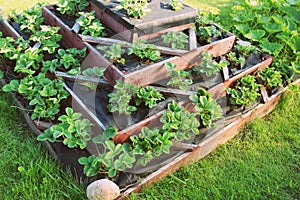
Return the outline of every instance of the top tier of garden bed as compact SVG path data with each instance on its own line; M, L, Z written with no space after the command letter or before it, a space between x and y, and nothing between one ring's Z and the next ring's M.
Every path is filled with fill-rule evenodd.
M191 27L192 23L195 22L195 18L197 15L197 10L188 6L184 4L182 9L176 11L172 10L169 5L169 1L165 0L151 0L148 4L147 8L149 10L144 17L140 19L136 19L128 16L124 9L119 10L115 8L121 3L114 1L107 2L99 0L90 0L89 10L95 10L100 11L101 15L97 16L104 23L118 33L122 33L126 40L133 42L139 38L148 39L155 37L160 34L162 34L161 31L164 33L171 30L175 30L179 31Z

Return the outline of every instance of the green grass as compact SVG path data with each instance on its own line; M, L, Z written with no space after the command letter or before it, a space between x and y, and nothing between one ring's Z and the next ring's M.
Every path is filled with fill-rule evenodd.
M133 195L131 199L221 199L300 199L300 175L300 109L300 96L289 94L284 97L282 102L272 114L263 119L259 119L247 125L237 137L228 143L220 147L210 155L200 161L182 169L138 194ZM47 154L46 149L41 143L37 142L34 134L27 126L19 110L14 105L10 96L0 92L0 143L1 147L0 152L0 189L1 199L9 200L14 199L39 200L58 199L85 199L85 187L77 185L70 175L64 173L59 165L52 157ZM211 7L219 7L220 16L218 22L224 25L231 23L229 13L234 1L226 0L220 1L216 0L208 1L189 0L188 3L194 7L201 7L205 10L211 10ZM35 4L36 0L26 0L12 1L0 0L0 6L6 13L15 8L21 9Z
M57 200L58 199L85 199L85 190L83 186L78 186L71 176L63 172L63 171L55 160L49 156L41 142L36 141L36 137L26 124L18 108L14 107L11 96L0 91L0 111L1 115L0 126L0 146L2 147L0 150L0 167L1 171L0 176L0 190L1 198L6 200L19 199L33 200L38 199L44 200L49 199Z

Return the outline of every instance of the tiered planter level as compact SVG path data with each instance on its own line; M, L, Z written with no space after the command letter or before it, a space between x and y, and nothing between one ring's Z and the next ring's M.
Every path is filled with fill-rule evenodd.
M119 3L90 0L84 11L89 12L93 11L96 17L103 23L105 35L92 36L87 34L83 34L82 27L75 17L60 13L57 5L51 5L40 8L44 20L41 24L59 28L58 32L62 37L59 43L64 53L59 53L58 48L51 53L44 51L44 57L36 73L43 71L42 66L50 61L65 55L70 47L82 50L86 49L86 54L73 56L79 58L81 74L77 75L70 75L65 68L57 68L45 72L45 76L51 80L59 80L70 97L60 103L60 112L51 120L45 120L30 116L25 110L32 110L34 103L22 95L13 93L18 105L24 113L26 120L32 129L39 135L62 120L59 116L64 114L65 108L70 107L94 124L91 128L92 136L102 143L113 125L117 130L109 141L113 141L115 145L128 143L122 147L130 152L129 146L135 144L132 139L134 135L140 135L141 131L158 128L161 134L171 129L166 128L166 113L176 104L182 107L188 118L195 117L197 129L192 131L199 134L180 140L176 135L172 140L172 147L167 147L159 156L145 161L145 166L137 163L127 164L127 169L117 170L111 179L118 184L122 192L118 198L121 199L132 192L137 192L143 187L173 172L182 166L204 157L219 145L226 142L235 136L244 124L256 117L262 117L272 111L286 88L281 88L276 92L268 93L262 84L253 90L262 91L262 95L258 95L254 103L245 103L249 106L240 106L234 105L235 100L230 99L234 92L232 88L237 88L246 82L256 78L260 72L272 64L272 57L255 48L247 55L242 53L242 48L251 44L238 40L234 35L223 30L215 24L208 24L202 25L195 9L185 5L178 11L172 10L168 0L156 0L148 1L148 8L152 10L140 19L127 16L124 9L116 10ZM136 104L137 110L130 116L119 112L120 107L114 110L110 106L112 93L116 92L118 87L132 87L139 86L150 86L161 94L159 101L150 109L143 105ZM51 153L59 158L63 166L70 167L74 174L82 178L87 178L83 173L83 166L78 163L79 157L102 154L104 150L96 146L92 141L88 141L84 150L78 148L69 148L61 143L45 141ZM132 51L133 45L141 41L141 39L147 40L158 52L161 58L157 60L145 60L135 58L133 54L125 54ZM213 103L222 105L217 108L223 117L219 116L207 121L197 114L197 104L194 99L200 96ZM11 20L2 19L1 24L2 38L7 37L30 39L32 34L21 30L23 25ZM176 48L162 39L168 34L173 32L178 34L173 40L180 35L186 39L182 47ZM202 26L211 28L221 33L203 42L199 33ZM14 78L8 74L13 73L13 77L24 78L24 71L18 74L13 66L7 66L5 76L1 83L6 84ZM122 49L121 54L125 61L117 61L107 55L108 48L119 45ZM86 76L83 71L87 69L104 70L104 78ZM89 182L102 178L108 178L107 172L88 178ZM175 73L181 74L179 83L186 83L185 87L174 84ZM27 45L36 48L44 48L41 43L37 44L31 41ZM239 60L237 65L229 58L236 54ZM4 90L21 91L11 86ZM212 68L227 63L216 71ZM142 158L142 152L134 159ZM10 65L15 65L16 61L10 61ZM192 130L181 128L187 133ZM123 95L130 93L129 88ZM295 83L299 85L300 81L296 79ZM177 131L174 127L170 130ZM215 124L214 128L211 123Z

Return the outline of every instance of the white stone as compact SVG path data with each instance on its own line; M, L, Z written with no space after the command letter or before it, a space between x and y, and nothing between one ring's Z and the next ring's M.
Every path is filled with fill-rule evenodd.
M117 198L120 194L120 190L118 186L113 182L107 179L101 179L91 183L87 188L87 196L89 200L113 200Z

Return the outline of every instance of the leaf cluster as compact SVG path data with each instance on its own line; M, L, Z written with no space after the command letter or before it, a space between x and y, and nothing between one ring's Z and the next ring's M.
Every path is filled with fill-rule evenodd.
M91 127L93 124L87 119L81 119L81 113L74 113L73 109L69 107L65 108L66 115L62 115L57 119L61 122L57 124L50 127L36 138L40 141L44 141L46 140L52 142L59 142L62 140L63 144L69 147L70 148L75 148L80 147L78 148L82 149L86 148L87 144L87 142L91 140L91 134L92 136Z
M57 9L61 14L65 14L73 16L77 16L80 11L84 11L84 10L89 4L90 3L86 0L60 0L57 4L58 8Z
M226 88L226 92L230 95L230 103L233 105L240 105L245 106L250 104L255 101L258 96L260 96L259 92L259 88L261 85L256 83L256 81L255 76L249 75L247 75L237 80L237 83L235 87L233 88Z
M212 127L214 126L213 122L221 118L223 112L221 106L217 104L216 100L212 98L210 93L208 93L205 89L199 88L196 93L190 96L190 99L195 107L195 109L201 120L202 125L206 127Z
M190 85L193 83L191 79L189 79L189 74L188 72L181 69L176 69L176 65L170 62L165 63L165 66L166 64L168 70L170 70L170 79L167 84L167 85L171 85L173 87L178 88L183 90L188 91Z
M129 46L127 54L129 55L133 54L140 58L140 59L145 60L143 59L154 61L158 60L160 57L160 52L155 45L151 44L146 44L146 40L140 39L139 39L134 43L130 43Z
M163 99L164 99L163 95L156 90L151 86L147 86L145 87L133 85L129 83L125 83L119 80L115 81L117 82L115 86L114 87L114 91L108 95L109 97L109 103L108 108L110 112L117 112L120 114L130 114L137 110L136 106L142 105L140 104L143 103L148 107L151 108L157 105L157 102ZM133 101L134 99L135 105L131 105L131 104L132 99Z
M105 29L100 20L95 17L95 12L94 10L88 13L80 12L78 13L81 15L76 21L80 26L80 30L81 30L83 35L89 35L95 38L99 36L105 36L106 34L104 31Z
M282 1L265 0L261 1L254 1L254 3L249 3L250 1L243 2L238 6L233 7L233 18L234 22L232 26L234 33L249 39L260 47L266 52L280 58L282 60L286 60L286 65L289 65L300 57L300 47L299 24L300 20L299 9L300 3L297 1ZM286 75L290 76L289 71Z
M263 85L267 86L268 87L274 87L279 85L282 84L282 78L281 73L274 68L272 67L268 67L258 72L258 77L263 81Z
M117 133L116 129L111 127L106 129L102 134L94 138L93 137L93 142L101 146L103 150L98 156L92 155L88 157L82 157L77 161L82 165L84 165L84 173L88 176L94 176L99 173L100 174L107 174L107 176L111 178L116 176L118 171L123 171L128 168L132 168L133 163L136 161L132 149L131 145L127 143L119 144L116 145L112 140L112 139Z
M126 14L130 17L136 18L134 19L139 19L143 18L143 16L147 15L145 14L151 10L147 9L148 1L148 0L121 0L119 5L115 8L119 10L122 9L123 9L128 13Z
M188 41L188 36L182 32L168 32L167 34L163 35L162 36L164 42L169 44L170 42L172 50L173 49L184 49L186 43L187 45Z
M15 22L20 24L20 29L28 33L34 33L38 30L39 30L41 25L44 20L44 19L42 16L41 4L39 3L34 6L30 8L25 10L18 14L14 12L12 17Z
M213 59L213 55L209 53L206 51L205 51L200 54L200 59L201 61L199 65L193 67L192 70L198 74L200 74L205 73L208 77L219 73L222 68L228 66L229 64L229 62L221 60L219 63L214 60Z
M60 110L60 103L62 100L67 98L69 94L65 90L62 82L58 80L51 80L45 77L45 74L41 73L35 76L27 76L20 80L13 80L8 84L3 87L3 91L8 92L17 92L27 98L30 106L33 106L33 108L31 117L33 120L42 118L45 119L51 119L53 120Z

